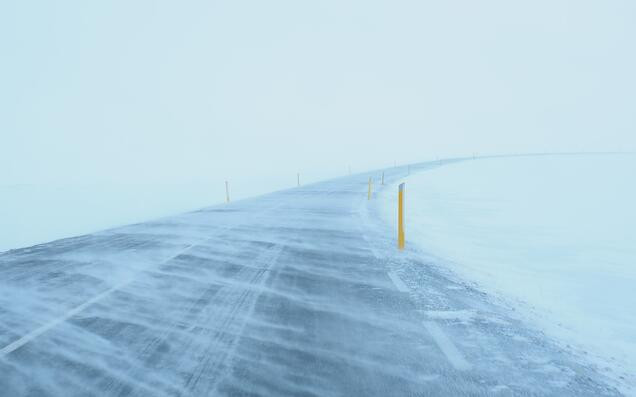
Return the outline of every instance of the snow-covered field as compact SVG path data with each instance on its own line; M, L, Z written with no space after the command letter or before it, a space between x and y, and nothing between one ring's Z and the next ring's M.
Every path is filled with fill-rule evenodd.
M415 244L424 251L433 255L463 279L478 284L480 288L514 305L519 313L563 345L577 352L629 388L636 373L636 204L636 157L631 155L579 155L481 159L457 163L413 175L407 179L406 228L407 243ZM386 200L385 216L393 225L395 217L394 200Z
M221 191L216 198L210 190L202 186L174 186L106 185L66 186L44 185L0 185L0 252L10 249L29 246L62 238L74 236L130 223L138 222L193 209L222 200Z
M57 185L47 184L0 185L0 252L93 232L114 227L181 213L223 202L225 198L225 188L223 180L209 183L204 182L175 184L125 184ZM230 188L232 200L240 199L275 190L293 186L296 181L295 174L284 179L259 182L245 178L231 181Z

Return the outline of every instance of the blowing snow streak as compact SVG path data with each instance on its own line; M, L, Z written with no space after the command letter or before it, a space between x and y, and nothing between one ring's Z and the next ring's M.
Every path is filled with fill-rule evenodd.
M593 396L617 394L599 374L579 363L535 331L508 316L507 309L491 303L479 292L448 277L411 246L399 253L394 237L379 215L381 200L367 200L368 178L376 174L359 174L163 219L8 252L0 255L0 389L7 395L104 395L108 396L295 395L341 396L346 395L470 395L511 394ZM386 186L376 185L377 190L390 189L407 173L405 168L384 169ZM471 313L467 316L432 318L426 314L436 312ZM411 167L411 173L440 165L425 163Z

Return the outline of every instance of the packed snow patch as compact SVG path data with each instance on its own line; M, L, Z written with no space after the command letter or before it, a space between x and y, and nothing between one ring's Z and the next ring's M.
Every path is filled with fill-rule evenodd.
M636 157L629 155L579 155L480 159L452 164L411 176L406 181L406 242L417 245L426 252L440 258L459 276L477 284L483 289L516 304L520 312L549 335L575 350L629 388L633 387L636 361L636 185L633 181L636 170ZM386 199L385 218L395 226L395 202Z

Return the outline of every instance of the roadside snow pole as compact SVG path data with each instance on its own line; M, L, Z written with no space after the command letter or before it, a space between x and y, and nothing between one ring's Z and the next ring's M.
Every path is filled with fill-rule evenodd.
M372 179L373 178L369 177L368 186L368 200L371 200L372 194Z
M228 203L230 202L229 187L228 181L225 181L226 193L226 202Z
M399 186L398 203L398 248L402 251L405 247L404 222L404 192L405 184L401 183Z
M300 175L298 172L297 177L297 186L300 186Z
M381 183L381 185L384 185L384 172L382 172Z

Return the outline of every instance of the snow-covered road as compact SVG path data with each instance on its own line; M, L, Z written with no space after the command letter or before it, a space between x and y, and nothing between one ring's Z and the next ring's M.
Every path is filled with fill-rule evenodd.
M456 280L410 245L405 252L397 252L392 233L379 214L383 203L366 198L368 176L379 180L380 172L346 177L177 216L12 251L0 255L0 388L2 395L108 396L301 395L329 396L476 395L617 395L600 374L578 362L545 337L509 314L511 308L495 305L482 293ZM386 189L406 175L405 167L386 170ZM425 163L410 168L412 172L442 165Z

